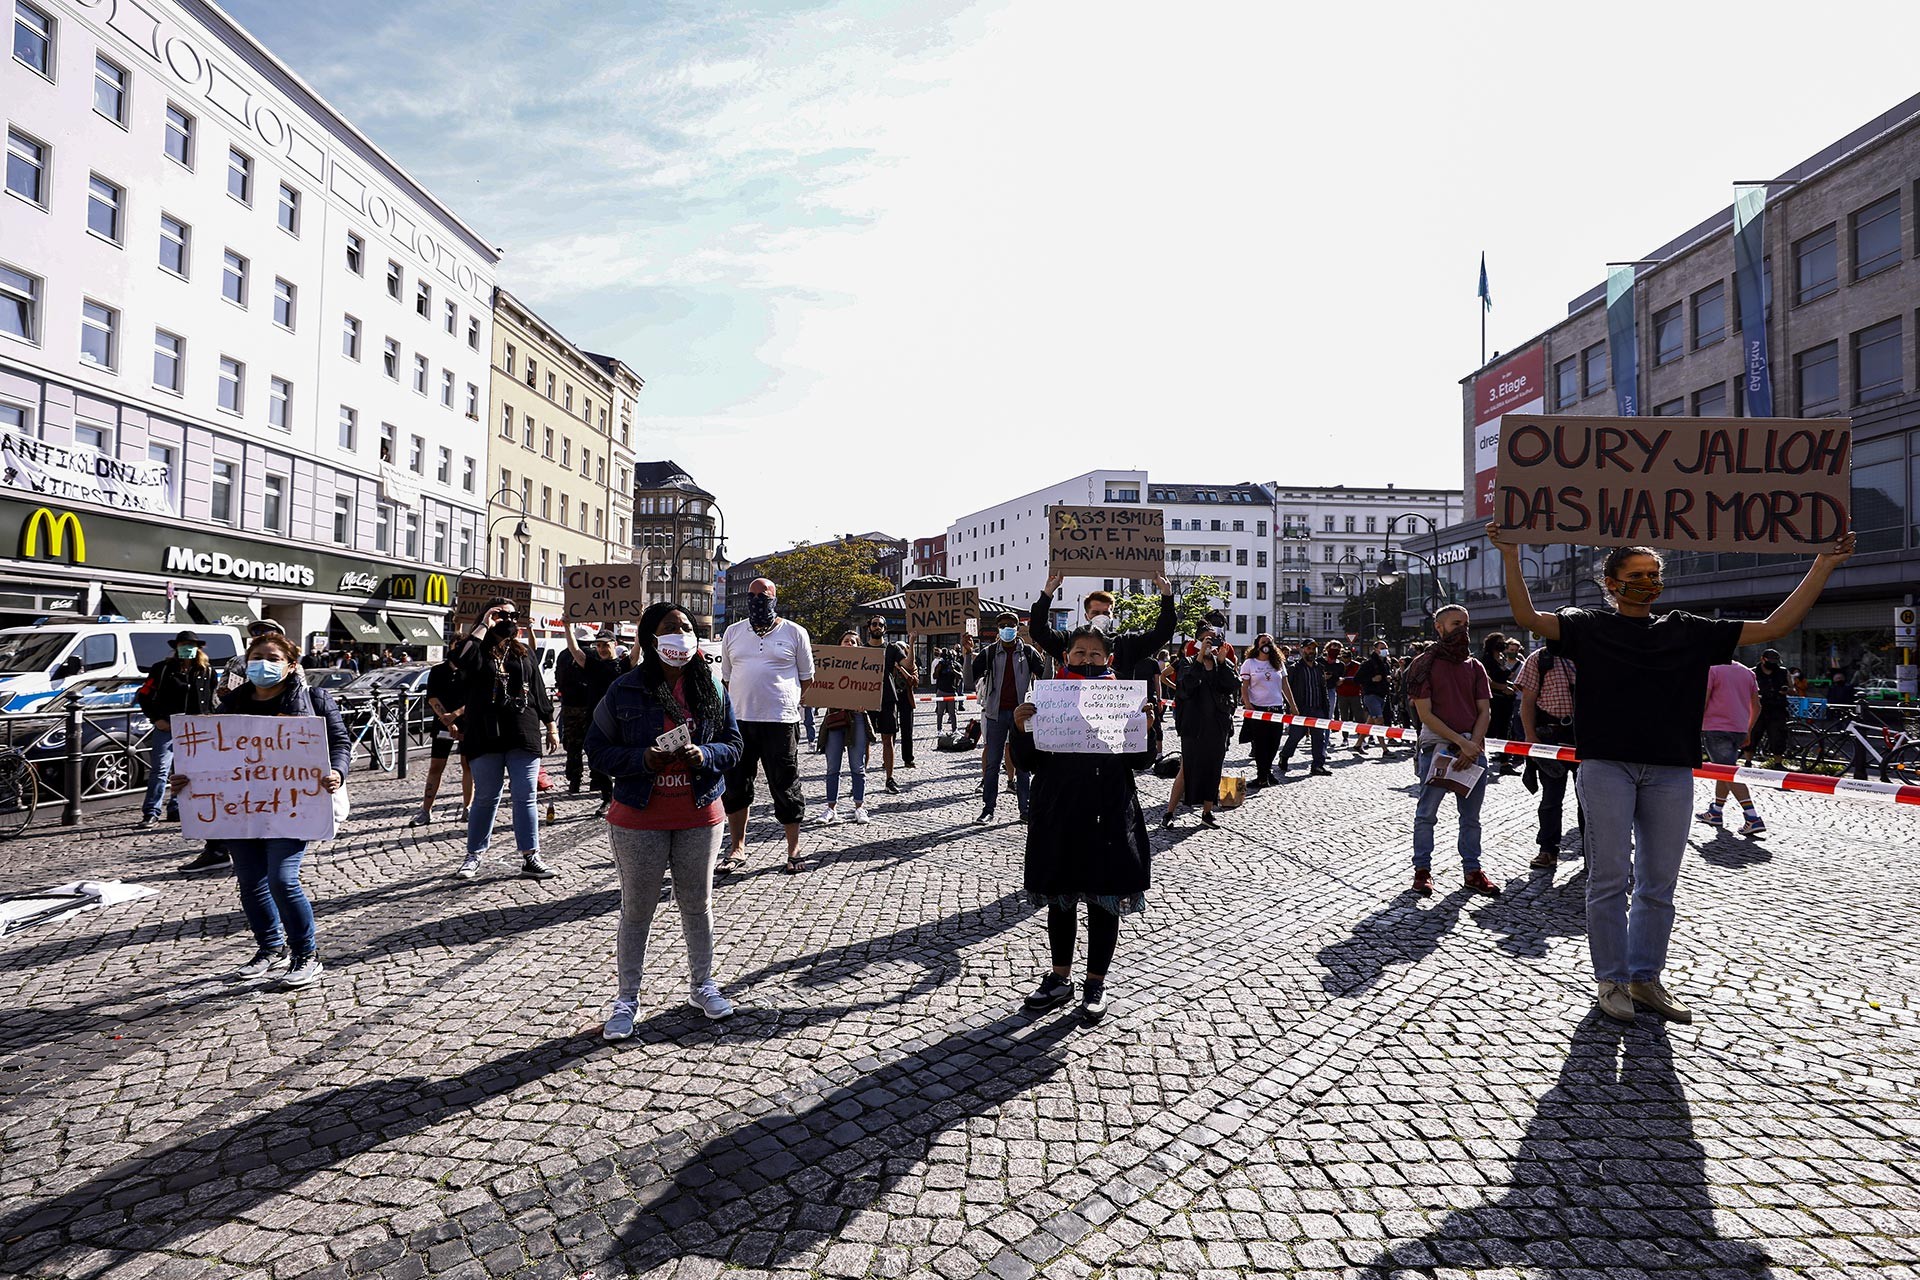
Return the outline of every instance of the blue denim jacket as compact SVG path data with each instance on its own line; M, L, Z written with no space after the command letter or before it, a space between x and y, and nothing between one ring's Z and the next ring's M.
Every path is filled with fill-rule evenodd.
M666 708L649 693L637 668L615 680L595 710L584 744L592 769L612 775L614 799L633 808L644 809L650 800L654 775L646 766L645 753L665 730ZM744 744L724 685L720 689L721 716L716 721L697 723L693 735L704 763L690 771L695 804L703 807L718 799L724 789L726 772L739 764ZM712 676L690 665L682 679Z

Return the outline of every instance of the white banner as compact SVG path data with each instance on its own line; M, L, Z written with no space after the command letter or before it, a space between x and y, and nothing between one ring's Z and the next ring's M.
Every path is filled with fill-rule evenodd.
M62 502L86 502L123 510L174 515L169 465L155 462L124 462L86 447L53 444L13 431L0 431L0 485Z
M182 835L189 840L278 838L310 841L334 838L333 799L323 784L331 768L326 722L322 717L276 717L243 715L175 716L172 720L175 777L187 780L179 796Z
M1144 681L1058 679L1035 682L1030 697L1037 711L1029 724L1037 746L1044 750L1075 754L1124 754L1144 752L1147 748L1146 685Z

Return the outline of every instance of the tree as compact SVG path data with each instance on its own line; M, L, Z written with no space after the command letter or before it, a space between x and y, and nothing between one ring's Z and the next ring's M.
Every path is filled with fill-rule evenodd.
M1382 634L1397 650L1409 639L1418 637L1421 633L1418 629L1409 629L1402 625L1401 619L1406 607L1407 578L1401 577L1389 586L1375 586L1362 594L1348 599L1342 606L1341 615L1343 630L1360 635L1368 641Z
M840 629L857 603L891 594L895 588L889 580L873 572L881 550L868 541L855 541L803 546L765 558L758 573L776 584L780 614L806 628L817 644L838 644Z
M1204 621L1205 614L1216 607L1223 594L1219 583L1213 577L1202 575L1189 581L1184 591L1176 600L1176 635L1187 637L1195 635ZM1123 594L1116 597L1113 612L1119 633L1145 632L1158 620L1159 596L1147 594Z

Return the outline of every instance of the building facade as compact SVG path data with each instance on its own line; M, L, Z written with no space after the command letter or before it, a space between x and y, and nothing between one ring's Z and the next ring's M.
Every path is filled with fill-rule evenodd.
M931 537L915 539L912 548L912 578L947 576L947 560L946 537L945 533Z
M876 531L859 534L845 534L827 541L832 544L860 541L872 544L876 554L871 570L875 575L885 578L896 587L901 587L907 579L910 550L908 541ZM726 568L721 596L725 603L720 615L736 621L747 617L747 598L752 581L763 575L761 566L782 552L772 552L733 562Z
M714 637L717 585L726 567L723 516L713 495L697 484L675 461L640 462L635 469L634 542L636 557L646 563L649 580L657 585L657 598L673 600L687 613L700 638Z
M0 617L41 616L63 601L80 613L208 620L266 614L311 643L436 644L449 573L478 558L485 502L483 401L497 251L236 24L211 6L154 0L142 5L33 0L12 5L14 56L0 64L0 100L8 135L7 187L0 204L0 528ZM83 534L53 540L33 532L52 526Z
M539 635L559 635L564 575L568 565L631 561L632 456L630 447L619 444L620 430L631 432L631 419L620 417L623 376L637 384L637 376L612 374L602 360L580 350L506 289L495 289L493 359L489 383L490 564L495 575L531 583L534 630ZM517 533L522 518L531 535L523 540Z
M1889 677L1900 656L1892 646L1892 609L1912 602L1920 574L1920 341L1920 96L1916 96L1787 170L1771 186L1764 219L1764 327L1775 417L1852 418L1852 515L1859 551L1833 578L1801 631L1775 647L1816 681L1839 669L1855 681ZM1560 415L1618 414L1620 389L1629 393L1646 415L1740 416L1747 411L1743 374L1746 345L1735 273L1730 206L1645 255L1634 282L1637 375L1630 387L1615 386L1602 285L1571 301L1565 317L1462 382L1466 473L1474 473L1476 387L1495 369L1527 357L1543 371L1543 410ZM1671 553L1662 603L1732 617L1764 617L1805 572L1807 557L1745 553ZM1410 555L1407 566L1428 577L1434 595L1472 606L1477 626L1510 628L1499 559L1485 543L1482 514L1448 531L1435 545L1446 563L1431 571ZM1606 548L1528 547L1523 562L1541 608L1598 603L1597 560Z
M1387 486L1276 487L1277 530L1275 634L1287 639L1333 639L1347 631L1342 616L1347 599L1371 591L1378 583L1378 567L1389 546L1414 531L1448 527L1459 520L1463 495L1455 490L1411 489Z

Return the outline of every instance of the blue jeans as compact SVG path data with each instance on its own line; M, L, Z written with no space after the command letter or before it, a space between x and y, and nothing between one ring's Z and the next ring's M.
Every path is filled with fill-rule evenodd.
M851 773L851 794L855 806L863 805L866 773L866 753L869 742L869 733L865 715L855 714L849 728L827 730L825 737L825 752L827 760L826 803L830 809L837 803L843 752L847 758Z
M158 818L166 809L167 786L170 777L173 754L173 742L171 732L155 727L150 731L149 742L148 780L142 808L142 819Z
M311 905L300 883L299 874L307 843L299 840L269 838L228 840L223 843L230 854L238 883L243 912L259 946L266 948L288 947L294 955L312 954L315 949L315 923Z
M1013 728L1013 709L982 713L985 748L984 777L984 809L991 811L997 806L1003 761L1009 735ZM1020 815L1025 816L1029 809L1031 774L1025 771L1016 771L1016 788Z
M1369 724L1382 725L1386 723L1384 700L1381 695L1364 693L1361 696Z
M816 741L816 708L807 705L803 710L803 722L807 742L811 747Z
M1310 728L1296 724L1286 726L1286 734L1279 756L1278 762L1282 770L1288 769L1293 751L1303 737L1309 738L1311 745L1311 757L1312 767L1324 767L1327 758L1328 740L1328 730L1321 728Z
M1682 766L1656 766L1605 760L1584 760L1576 771L1576 787L1585 817L1584 845L1588 872L1586 906L1589 947L1597 980L1621 983L1658 980L1664 968L1674 915L1674 893L1691 823L1694 791L1692 769Z
M474 798L468 814L468 855L483 854L488 848L504 781L511 780L512 819L518 850L523 853L539 852L537 798L537 779L540 757L531 750L517 749L505 753L495 752L469 757L466 762L474 784Z
M1481 869L1481 810L1484 799L1488 773L1484 772L1465 796L1455 796L1458 821L1458 847L1464 871L1470 873ZM1417 805L1414 832L1414 867L1419 870L1430 870L1438 811L1444 798L1452 793L1441 787L1423 785ZM1418 749L1418 773L1423 780L1426 776L1437 745L1423 742Z

